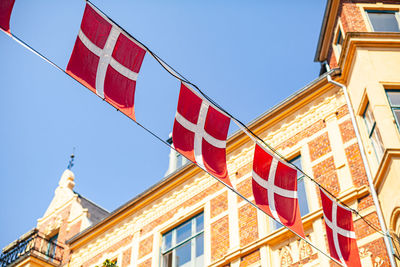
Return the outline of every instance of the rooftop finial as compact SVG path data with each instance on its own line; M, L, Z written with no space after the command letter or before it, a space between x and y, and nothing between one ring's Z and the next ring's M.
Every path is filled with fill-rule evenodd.
M75 154L74 156L75 151L75 147L73 147L73 152L70 157L69 163L67 169L72 170L70 169L74 166L74 162Z

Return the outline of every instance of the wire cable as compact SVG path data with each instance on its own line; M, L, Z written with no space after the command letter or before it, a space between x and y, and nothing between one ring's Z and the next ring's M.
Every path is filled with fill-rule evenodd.
M254 141L258 140L260 142L280 158L300 172L322 190L331 196L336 201L350 210L359 217L370 227L382 235L387 235L363 216L356 210L350 207L345 203L339 199L314 179L287 159L275 149L267 143L260 137L256 134L245 124L231 114L200 89L197 85L191 82L162 59L157 54L152 51L144 44L127 32L113 20L109 17L100 9L88 0L84 0L89 4L106 17L113 23L120 28L122 32L143 46L146 51L172 76L182 82L192 86L207 100L233 120L243 132L247 135ZM17 42L24 47L41 58L45 61L75 80L80 83L77 79L69 74L63 69L23 41L12 33L8 33L4 32ZM166 141L144 126L131 118L122 112L120 112L133 121L139 126L172 149L176 150L173 146L169 145ZM247 199L234 189L227 185L207 171L203 169L206 172L211 176L216 179L255 207L259 209L257 206ZM316 249L330 258L339 264L336 260L327 255L305 239L300 236L289 228L285 227L290 231L297 235ZM202 169L203 168L188 159L190 161ZM100 99L104 100L104 99L96 94ZM106 101L110 105L115 108L115 107ZM391 237L394 242L395 240Z

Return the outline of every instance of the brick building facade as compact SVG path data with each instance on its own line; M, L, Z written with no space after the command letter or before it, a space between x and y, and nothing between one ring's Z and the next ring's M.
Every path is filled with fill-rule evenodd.
M396 175L400 170L400 137L395 107L386 91L400 89L400 33L377 31L373 14L384 14L387 23L399 20L400 1L372 1L328 0L315 61L327 62L331 70L324 65L321 76L249 124L249 128L286 158L297 162L304 171L343 202L356 210L370 222L379 228L378 214L369 190L366 168L371 170L387 226L395 239L399 236L400 184ZM158 183L110 214L73 191L73 175L69 170L64 173L52 203L45 215L38 223L37 229L49 239L57 235L57 241L64 249L61 265L76 266L91 266L100 265L107 259L117 262L118 266L171 266L178 261L185 266L336 266L328 258L286 229L277 225L262 212L192 164L187 164L173 171ZM254 142L242 132L236 132L227 142L228 171L234 188L254 204L251 182L251 177ZM308 177L300 177L302 216L306 239L324 251L328 251L324 221L317 187ZM389 266L389 260L383 236L367 224L362 218L353 215L354 223L362 266ZM347 85L352 105L349 110L342 88L329 82L328 75L338 82ZM350 109L355 111L362 142L358 142L350 115ZM369 128L365 115L369 106L375 119L373 129ZM367 152L368 166L363 163L359 145L363 146ZM45 255L40 266L53 264ZM19 267L29 262L29 257L18 262ZM14 248L12 243L2 254ZM378 145L383 150L382 155L377 152Z

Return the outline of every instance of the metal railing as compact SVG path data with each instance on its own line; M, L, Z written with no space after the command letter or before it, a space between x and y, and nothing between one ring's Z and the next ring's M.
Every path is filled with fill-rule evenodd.
M39 233L37 229L33 229L11 244L5 248L4 248L0 257L0 267L4 267L16 264L29 256L32 256L40 259L46 262L51 263L56 266L62 264L63 247L56 243L49 240L45 238L43 234Z

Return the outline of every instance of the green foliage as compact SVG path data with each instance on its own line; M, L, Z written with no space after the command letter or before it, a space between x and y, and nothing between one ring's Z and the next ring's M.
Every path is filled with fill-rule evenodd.
M106 259L101 266L102 267L118 267L115 261L112 261L108 259ZM98 267L100 266L95 266Z

